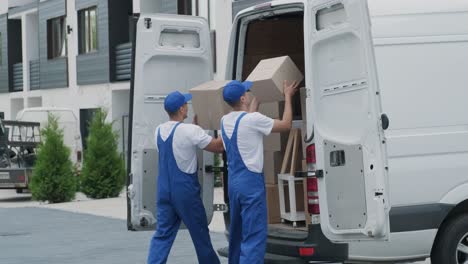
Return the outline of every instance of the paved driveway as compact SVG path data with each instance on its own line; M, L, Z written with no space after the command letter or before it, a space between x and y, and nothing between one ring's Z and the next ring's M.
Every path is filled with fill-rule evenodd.
M126 222L122 220L45 208L0 208L0 217L1 221L0 232L0 263L5 264L80 264L84 263L107 264L113 264L146 263L147 251L152 232L132 232L126 231ZM197 263L194 247L187 231L180 231L171 252L168 263L187 264ZM228 245L222 233L212 233L211 238L216 249ZM222 263L227 263L227 259L221 258Z

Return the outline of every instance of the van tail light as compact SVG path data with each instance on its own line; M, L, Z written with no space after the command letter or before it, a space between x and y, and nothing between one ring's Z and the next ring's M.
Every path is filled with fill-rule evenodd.
M318 190L318 182L317 177L313 176L307 178L307 190L308 212L313 215L319 215L320 213L319 201ZM316 151L315 144L312 144L306 147L306 160L309 173L310 172L315 172L316 160Z
M319 200L318 193L318 182L316 177L311 177L307 178L307 191L308 209L309 213L313 215L317 215L320 214Z

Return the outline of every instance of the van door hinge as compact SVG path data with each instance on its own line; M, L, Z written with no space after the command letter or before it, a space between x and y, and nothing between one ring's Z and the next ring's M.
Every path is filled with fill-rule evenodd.
M228 211L228 206L225 204L214 204L213 207L213 211L217 212L217 211L225 213L229 212Z
M316 177L319 178L323 178L324 176L323 170L317 170L316 173Z

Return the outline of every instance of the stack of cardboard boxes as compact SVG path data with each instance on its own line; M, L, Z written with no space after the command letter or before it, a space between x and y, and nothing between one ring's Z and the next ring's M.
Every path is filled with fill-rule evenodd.
M254 83L251 89L252 94L256 97L260 104L259 112L275 119L281 119L284 111L283 80L302 82L304 77L292 60L287 56L282 57L262 60L252 72L247 79ZM288 139L289 133L273 133L264 139L264 168L268 213L268 220L269 224L281 223L279 205L278 172L280 174L284 153ZM193 108L198 117L199 126L207 130L220 130L220 118L231 110L223 100L222 93L223 88L228 81L212 81L194 88L190 90L193 96ZM296 187L296 198L298 211L304 210L304 194L301 182ZM301 168L301 164L302 158L297 160L298 164L297 168ZM285 197L287 205L289 202L289 197Z

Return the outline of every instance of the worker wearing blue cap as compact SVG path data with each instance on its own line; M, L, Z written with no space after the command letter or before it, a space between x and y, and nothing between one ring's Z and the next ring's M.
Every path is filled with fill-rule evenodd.
M199 263L215 264L220 263L219 259L211 243L205 211L200 195L200 187L197 174L197 160L196 153L198 148L213 152L219 153L224 151L221 139L214 139L201 128L194 124L184 124L183 121L187 118L188 108L187 103L193 97L189 94L182 94L176 91L169 94L164 101L164 107L170 117L169 121L158 126L155 132L156 142L159 153L159 164L157 192L157 224L156 231L151 241L148 259L149 264L166 263L171 248L179 228L181 221L187 226L196 250ZM196 117L193 122L196 123Z
M228 184L230 215L229 246L229 264L257 264L264 263L264 257L266 249L267 232L267 216L266 197L263 170L263 137L273 132L281 132L290 130L292 125L292 98L297 90L298 85L295 81L289 84L285 80L284 85L285 106L282 120L274 120L257 112L259 104L255 98L247 94L253 84L249 82L232 81L223 88L223 99L233 108L233 112L224 116L221 121L222 138L227 153L228 169Z

